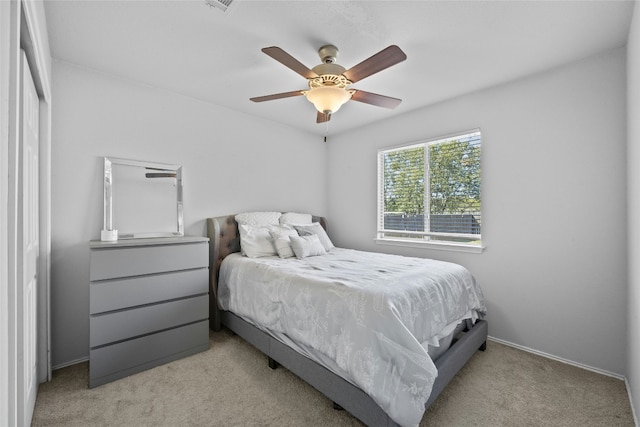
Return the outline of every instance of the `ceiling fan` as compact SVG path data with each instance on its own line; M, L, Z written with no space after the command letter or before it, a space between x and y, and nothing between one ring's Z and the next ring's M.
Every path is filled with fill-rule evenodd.
M350 85L405 60L407 55L396 45L391 45L358 64L347 70L335 62L338 54L338 48L332 45L324 45L318 51L322 63L310 69L279 47L267 47L262 49L263 52L308 80L309 89L281 93L251 98L251 101L260 102L296 96L305 95L308 100L313 103L317 110L317 123L329 122L331 115L350 99L360 102L391 109L397 107L403 100L356 89L349 89Z

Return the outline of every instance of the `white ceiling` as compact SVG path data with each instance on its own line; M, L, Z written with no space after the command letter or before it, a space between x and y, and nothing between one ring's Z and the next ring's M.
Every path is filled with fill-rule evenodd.
M634 2L630 0L546 1L263 1L235 0L227 13L206 5L204 0L150 1L114 0L102 1L44 0L52 54L54 58L171 91L321 135L339 133L450 98L571 62L626 43ZM347 69L392 44L401 46L408 60L352 85L363 90L403 99L399 108L391 110L351 101L335 113L328 125L315 123L316 114L313 106L303 96L260 103L252 103L248 98L307 88L305 79L261 52L262 47L279 46L310 68L320 63L316 49L325 44L334 44L341 50L337 62Z

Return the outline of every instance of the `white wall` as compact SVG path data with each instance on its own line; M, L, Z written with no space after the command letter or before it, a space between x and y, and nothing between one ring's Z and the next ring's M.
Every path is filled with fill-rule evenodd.
M102 156L109 156L183 165L185 233L205 236L205 218L247 210L263 209L305 211L326 216L326 147L319 138L266 121L157 89L77 67L60 61L53 61L53 91L56 102L53 114L52 167L52 365L61 366L88 357L89 240L98 239L103 220L102 199Z
M405 114L384 122L331 138L328 147L329 176L328 181L329 211L335 243L340 246L447 260L461 263L469 268L484 289L491 336L601 370L617 374L625 374L627 273L626 247L626 158L625 49L617 49L570 65ZM481 254L473 254L375 245L373 240L376 232L376 149L476 128L482 129L483 147L482 159L483 239L488 248Z
M628 237L629 241L628 252L629 275L628 312L628 333L627 376L631 398L631 403L634 408L636 417L640 414L640 261L640 221L640 166L640 72L640 10L636 4L632 20L627 49L627 81L628 153L627 157L628 165Z

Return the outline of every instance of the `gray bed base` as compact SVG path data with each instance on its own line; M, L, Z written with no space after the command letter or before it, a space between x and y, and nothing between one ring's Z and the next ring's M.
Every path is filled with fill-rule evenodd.
M312 360L294 350L250 323L230 312L219 309L217 302L217 285L218 273L221 261L229 254L240 250L239 238L234 215L207 219L207 228L210 241L210 328L217 332L224 326L254 346L268 357L270 367L274 368L280 364L332 400L334 404L344 409L368 426L398 426L395 422L384 412L370 396L356 386ZM451 347L434 362L438 372L431 394L426 404L426 409L432 404L456 374L478 350L485 350L489 324L484 320L479 320L452 343ZM314 217L314 221L320 222L326 230L326 218Z

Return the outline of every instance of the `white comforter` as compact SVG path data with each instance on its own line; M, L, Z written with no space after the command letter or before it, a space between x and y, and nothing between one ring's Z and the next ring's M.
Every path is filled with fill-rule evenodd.
M437 373L436 367L427 353L427 344L437 345L439 338L448 334L457 323L466 318L474 319L486 312L482 293L471 274L461 265L439 261L335 248L325 255L306 258L302 260L272 257L252 259L234 253L225 259L220 270L219 297L222 308L231 311L264 329L289 338L306 349L316 352L315 360L332 361L327 366L368 393L394 421L403 426L417 426L421 419Z

